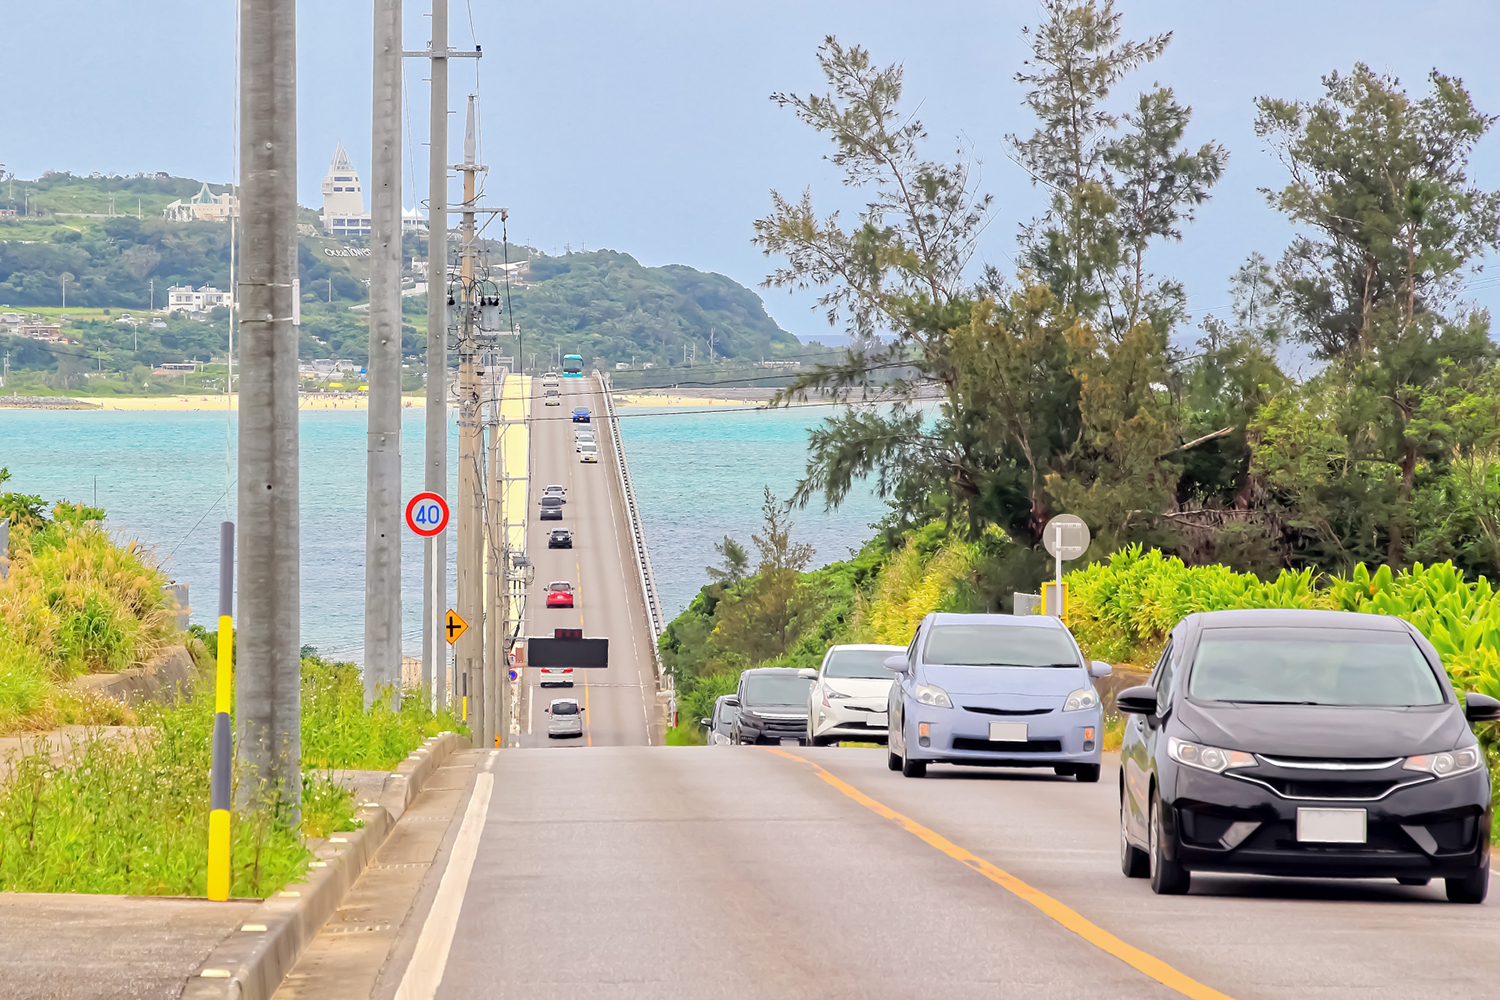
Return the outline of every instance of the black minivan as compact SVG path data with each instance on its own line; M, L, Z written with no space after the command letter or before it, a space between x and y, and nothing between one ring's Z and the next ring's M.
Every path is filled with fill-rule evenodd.
M1232 610L1189 615L1176 625L1148 684L1121 691L1116 705L1127 717L1121 755L1120 800L1121 867L1128 877L1148 877L1156 893L1185 893L1193 871L1312 877L1393 878L1412 886L1443 877L1448 898L1454 902L1481 903L1487 894L1491 816L1489 769L1469 723L1500 720L1500 700L1470 692L1461 707L1435 650L1416 629L1398 617L1314 610Z

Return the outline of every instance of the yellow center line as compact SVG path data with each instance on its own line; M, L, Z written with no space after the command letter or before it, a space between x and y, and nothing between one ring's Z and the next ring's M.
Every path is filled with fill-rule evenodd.
M982 875L1036 908L1068 930L1158 982L1194 1000L1233 1000L1225 994L1197 981L1152 955L1133 946L1088 920L1076 911L987 861L958 846L927 827L877 801L808 759L775 747L766 747L770 752L811 767L819 777L851 799L877 814L896 823L919 839Z

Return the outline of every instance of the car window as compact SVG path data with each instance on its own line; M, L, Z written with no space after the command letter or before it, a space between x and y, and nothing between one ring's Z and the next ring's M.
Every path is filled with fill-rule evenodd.
M560 497L552 496L544 496L541 501L541 506L546 507L559 507L562 505L562 501Z
M891 672L884 667L884 660L894 654L894 650L884 649L845 649L831 651L824 669L824 676L831 678L872 679L891 679Z
M744 702L753 705L805 705L812 680L792 674L786 675L761 675L747 678L744 686L745 694Z
M932 626L925 641L923 656L925 662L932 665L963 666L1059 667L1075 668L1080 665L1078 655L1066 632L1060 628L1049 628L995 621L972 620L946 622Z
M578 715L578 704L571 702L557 702L552 707L552 713L555 715Z
M1403 631L1315 628L1261 628L1204 629L1194 660L1187 693L1196 700L1245 703L1399 707L1444 705L1443 687L1413 638Z
M1155 669L1149 682L1156 691L1159 706L1164 706L1169 703L1175 671L1173 656L1174 651L1173 643L1169 641Z

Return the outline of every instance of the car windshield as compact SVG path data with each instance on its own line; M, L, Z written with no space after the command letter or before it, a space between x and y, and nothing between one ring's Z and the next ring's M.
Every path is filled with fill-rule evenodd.
M928 664L958 666L1054 667L1073 668L1080 666L1078 654L1063 629L984 621L969 623L947 623L933 626L926 640L923 659Z
M552 707L552 711L554 715L574 715L578 714L578 705L573 702L555 702Z
M811 683L810 679L792 675L762 675L746 678L744 703L755 705L805 705Z
M902 650L895 648L890 649L851 649L835 650L830 654L824 669L824 676L834 678L879 679L892 680L893 676L892 672L884 667L884 662L889 656L902 654Z
M552 496L544 496L541 501L541 506L547 507L562 506L562 501L560 497Z
M1245 703L1399 707L1444 704L1440 683L1412 637L1404 632L1355 629L1300 628L1217 628L1204 630L1192 667L1188 692L1195 700Z
M549 589L556 592L566 592L571 591L571 584L566 582L558 582L550 585Z

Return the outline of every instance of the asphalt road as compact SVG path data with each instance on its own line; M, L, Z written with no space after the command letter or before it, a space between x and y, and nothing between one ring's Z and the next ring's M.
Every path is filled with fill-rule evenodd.
M469 786L467 835L455 820L428 882L427 898L412 909L375 996L393 996L401 980L437 982L436 997L887 998L1317 998L1410 1000L1489 996L1500 979L1500 905L1462 906L1444 902L1440 884L1412 889L1389 882L1325 882L1198 876L1188 897L1159 897L1118 871L1114 755L1100 784L1086 785L1040 773L936 767L921 781L886 770L883 750L727 748L514 750L490 755ZM444 910L450 917L440 952L416 942ZM472 868L435 891L437 873L461 853Z
M561 380L561 406L544 406L540 379L533 379L530 488L531 498L527 548L536 573L528 598L526 635L549 635L558 627L582 627L585 635L610 639L610 666L604 670L576 671L579 682L572 688L539 688L535 669L524 671L522 746L557 745L565 741L548 739L546 709L552 698L575 697L584 708L584 737L566 742L576 746L642 746L661 739L652 676L651 641L614 461L613 429L599 419L604 407L592 378ZM582 464L575 450L571 410L577 406L588 406L601 451L598 464ZM556 483L568 489L562 522L536 520L542 488ZM545 595L548 582L566 580L576 588L574 609L546 609ZM574 533L573 549L548 549L547 537L555 527L566 527Z

